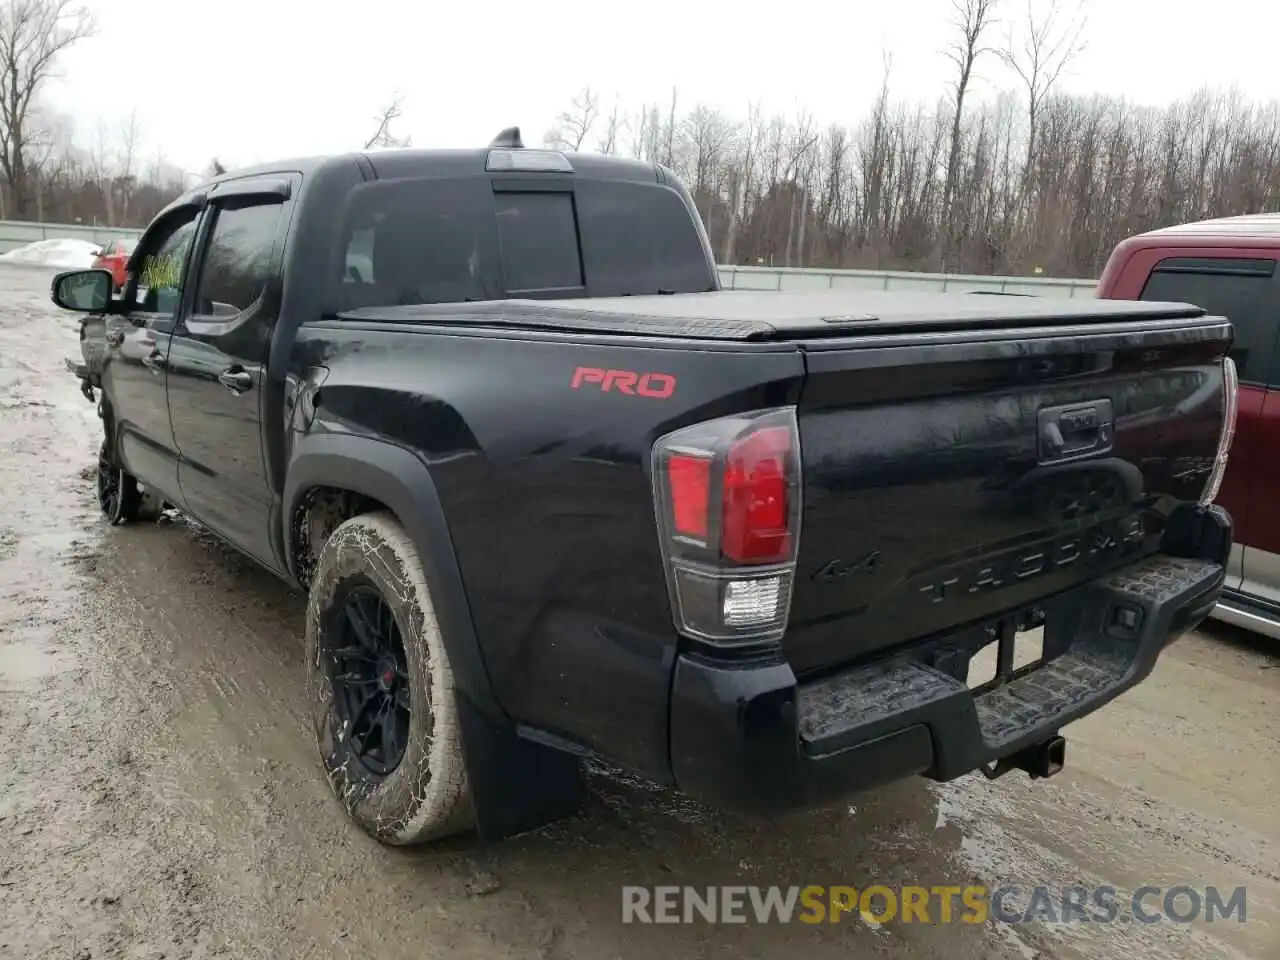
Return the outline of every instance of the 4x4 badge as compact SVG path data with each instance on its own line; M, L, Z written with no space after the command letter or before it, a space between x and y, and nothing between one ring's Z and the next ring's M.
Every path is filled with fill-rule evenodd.
M873 550L860 559L851 563L847 563L837 558L829 561L813 574L812 579L816 581L830 582L856 574L874 573L882 554L879 550Z

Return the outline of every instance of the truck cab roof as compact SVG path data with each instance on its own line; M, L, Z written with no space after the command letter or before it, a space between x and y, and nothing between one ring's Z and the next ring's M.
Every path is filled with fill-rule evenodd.
M322 171L327 167L355 164L361 167L371 179L387 179L418 176L449 177L492 174L498 172L487 168L489 156L496 150L524 151L532 155L555 153L567 160L573 174L594 179L643 183L666 182L671 179L660 165L637 160L596 154L507 147L488 147L465 149L404 148L362 151L280 159L235 169L207 179L180 196L171 206L187 205L221 183L247 178L288 172L301 174L304 178Z
M214 176L181 196L156 217L154 237L212 206L218 210L265 204L288 204L288 242L281 247L285 273L308 281L286 285L291 316L329 316L354 309L400 304L487 301L515 297L540 299L701 292L720 288L709 240L688 189L663 165L616 157L524 147L513 127L485 147L462 149L391 149L278 160Z
M1147 238L1157 240L1182 237L1193 237L1200 241L1212 238L1235 239L1256 237L1267 238L1273 241L1280 241L1280 213L1261 213L1209 219L1163 227L1139 235L1136 239Z
M1213 248L1230 247L1242 249L1271 250L1280 249L1280 213L1262 213L1210 219L1162 227L1126 238L1115 247L1099 288L1108 296L1115 264L1123 264L1133 254L1143 250L1189 248Z

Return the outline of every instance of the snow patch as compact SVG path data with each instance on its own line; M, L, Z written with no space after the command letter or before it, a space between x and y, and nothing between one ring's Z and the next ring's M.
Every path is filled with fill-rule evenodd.
M27 244L0 255L0 261L11 263L48 266L63 269L81 269L90 268L101 250L100 246L87 241L75 239L48 239Z

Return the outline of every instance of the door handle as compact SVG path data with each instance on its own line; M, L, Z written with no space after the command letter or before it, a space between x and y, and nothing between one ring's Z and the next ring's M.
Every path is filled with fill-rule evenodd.
M144 355L141 360L142 364L154 374L159 374L163 372L165 367L165 361L163 355L158 351L153 353Z
M233 393L240 394L250 389L253 385L253 376L245 369L232 367L219 374L218 379L221 384Z

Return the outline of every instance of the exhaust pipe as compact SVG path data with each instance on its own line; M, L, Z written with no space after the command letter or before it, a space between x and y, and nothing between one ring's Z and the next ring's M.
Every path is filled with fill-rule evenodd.
M992 765L981 768L986 777L993 780L1014 769L1022 769L1033 779L1047 779L1062 771L1065 765L1065 755L1066 743L1065 738L1059 735L1054 736L1005 758L1001 758Z

